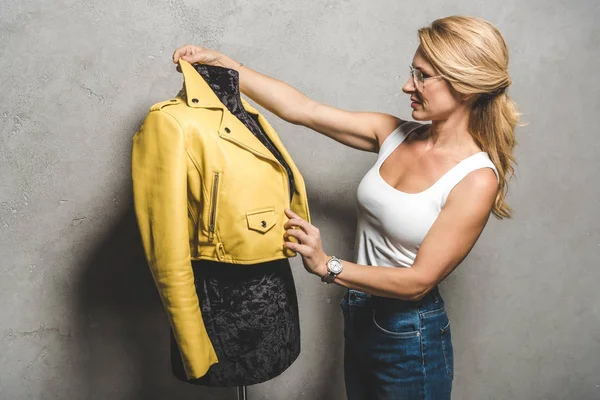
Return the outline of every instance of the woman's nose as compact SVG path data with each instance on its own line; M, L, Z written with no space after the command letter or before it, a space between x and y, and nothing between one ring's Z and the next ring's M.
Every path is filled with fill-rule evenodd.
M410 94L414 92L416 90L413 78L410 76L407 81L402 88L402 91L405 93Z

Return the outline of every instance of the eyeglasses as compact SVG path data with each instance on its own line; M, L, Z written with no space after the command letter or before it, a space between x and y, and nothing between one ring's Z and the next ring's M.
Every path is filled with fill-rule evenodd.
M425 88L425 80L429 79L438 78L442 78L446 77L444 75L440 75L428 77L424 77L422 72L420 70L416 69L411 65L409 66L410 70L410 73L413 79L416 88L419 92L423 92Z

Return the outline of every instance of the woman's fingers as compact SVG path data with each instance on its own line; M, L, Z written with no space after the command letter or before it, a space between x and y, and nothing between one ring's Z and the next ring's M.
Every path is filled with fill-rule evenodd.
M300 218L297 214L290 209L289 208L285 208L284 211L289 218Z
M312 245L312 241L309 235L307 235L304 231L295 229L290 229L286 230L286 236L291 236L297 239L300 243L308 245Z
M284 228L288 229L294 226L300 227L303 230L308 234L314 233L318 233L318 229L308 222L300 217L292 211L288 209L285 209L285 213L290 219L284 224Z
M284 228L287 229L299 228L303 231L308 234L310 232L310 228L307 226L308 224L307 222L301 219L290 219L284 224Z
M188 49L189 45L185 45L176 49L173 54L173 62L176 63L178 62L182 55L186 54Z
M188 62L193 62L197 61L195 59L199 53L204 49L198 46L192 45L185 45L177 49L176 49L173 55L173 63L177 63L181 57Z
M310 253L310 248L307 246L303 244L291 242L285 242L284 245L285 247L298 253L303 257Z
M195 54L195 50L193 46L187 46L185 50L181 56L181 58L182 58L187 61L191 61L191 60Z

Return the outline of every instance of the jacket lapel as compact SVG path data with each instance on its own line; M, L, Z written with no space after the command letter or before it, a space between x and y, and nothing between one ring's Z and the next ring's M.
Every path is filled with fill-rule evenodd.
M218 109L222 111L222 116L218 129L218 135L223 139L232 142L261 157L269 160L273 162L277 162L276 158L270 153L245 125L226 108L201 75L197 72L193 66L181 58L179 62L184 78L185 96L185 100L188 106L194 108L201 108ZM245 109L249 112L256 115L261 115L243 99L242 100Z
M260 126L270 140L288 164L292 163L288 156L286 150L278 135L270 124L264 116L257 111L253 106L242 97L242 103L244 108L247 112L258 116L258 122ZM273 155L273 160L279 163L274 156ZM266 148L265 150L270 154L271 154ZM264 147L261 142L261 146Z

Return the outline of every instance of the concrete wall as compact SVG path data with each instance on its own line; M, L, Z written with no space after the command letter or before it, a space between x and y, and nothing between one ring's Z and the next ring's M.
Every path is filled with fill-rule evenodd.
M181 88L181 79L170 60L174 48L189 42L220 50L259 71L288 82L315 99L350 110L376 110L410 118L409 98L400 92L417 43L416 30L436 18L453 14L479 15L495 23L504 34L511 52L512 95L521 107L527 126L518 130L517 179L512 182L508 200L517 212L511 221L491 221L469 258L441 285L452 321L456 363L454 399L600 399L600 216L600 141L598 132L600 102L599 3L589 0L543 0L486 2L472 0L404 2L391 1L306 1L192 0L109 2L3 0L0 6L0 362L0 399L235 399L234 389L193 387L173 379L168 368L168 324L143 257L132 210L130 175L131 138L153 102L169 98ZM340 287L324 287L294 259L293 264L301 308L302 354L281 377L249 388L249 399L344 399L342 367L342 320L338 305L342 292ZM326 251L347 259L352 256L355 218L355 190L360 179L374 161L374 156L343 147L304 128L290 125L266 112L306 178L314 222L322 231Z

